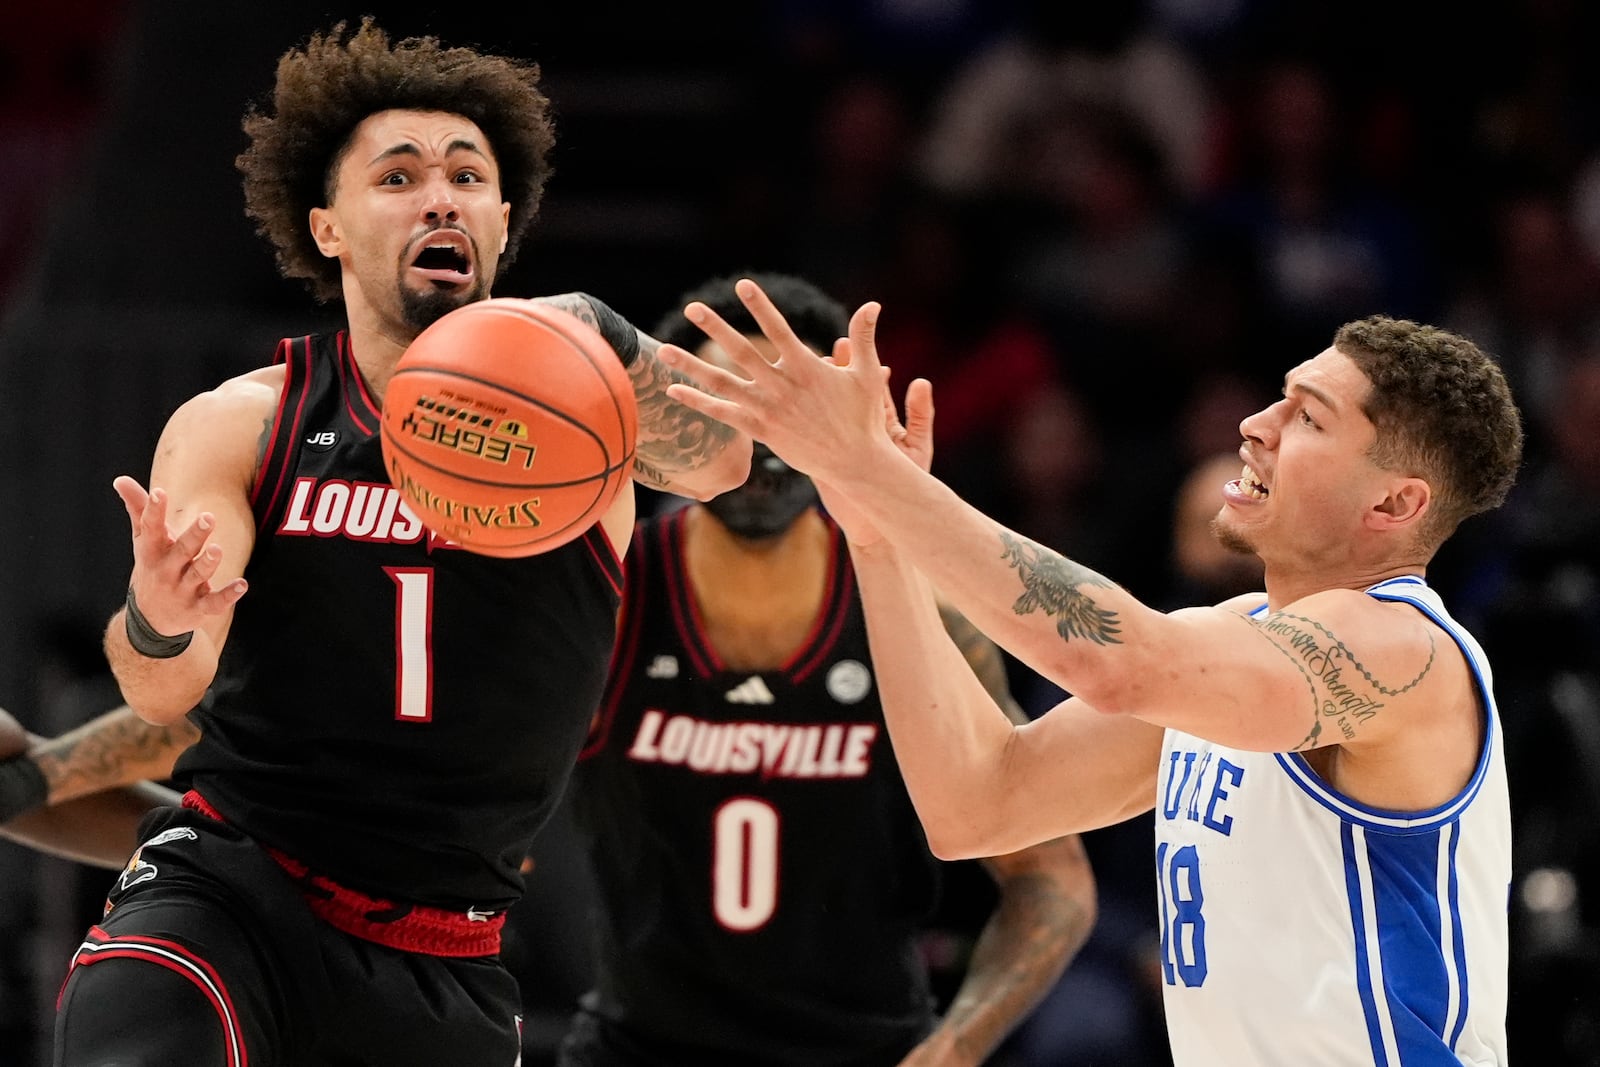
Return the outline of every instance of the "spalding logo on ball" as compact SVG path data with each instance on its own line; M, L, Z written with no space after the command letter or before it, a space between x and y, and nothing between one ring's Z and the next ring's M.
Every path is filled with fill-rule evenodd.
M411 508L429 529L471 551L492 556L519 557L547 551L579 537L606 512L630 474L637 437L637 409L631 383L616 354L594 328L559 308L522 299L496 298L465 305L442 317L416 337L399 362L383 399L380 437L387 474Z

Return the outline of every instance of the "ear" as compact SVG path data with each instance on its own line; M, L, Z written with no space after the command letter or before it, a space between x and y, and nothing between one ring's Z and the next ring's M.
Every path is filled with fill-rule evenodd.
M1410 527L1414 528L1427 513L1431 504L1431 487L1422 478L1406 477L1390 484L1388 494L1368 512L1367 521L1369 528L1380 531Z
M313 207L309 214L310 232L321 253L328 258L339 258L345 246L341 228L336 213L329 207Z
M502 204L502 232L498 250L499 254L504 254L509 242L509 224L510 204L507 202Z

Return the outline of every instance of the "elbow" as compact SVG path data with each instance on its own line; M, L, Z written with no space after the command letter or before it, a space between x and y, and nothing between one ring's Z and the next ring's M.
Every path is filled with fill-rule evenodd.
M930 852L941 861L954 861L979 859L1001 854L1005 849L996 846L994 837L969 819L947 821L943 823L924 819L924 830Z
M174 703L161 701L136 700L127 697L129 706L140 720L150 725L160 727L169 726L183 719L199 701Z

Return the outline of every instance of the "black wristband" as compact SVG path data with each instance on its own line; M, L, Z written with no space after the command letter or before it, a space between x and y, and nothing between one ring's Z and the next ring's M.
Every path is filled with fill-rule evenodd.
M25 753L0 761L0 823L43 806L47 802L49 790L46 778L36 762Z
M149 658L164 659L177 657L187 649L194 636L193 630L172 636L164 635L154 629L138 608L131 584L126 597L125 628L130 646L138 653Z
M635 327L601 300L584 292L581 296L591 305L597 320L597 328L603 338L615 351L624 367L630 367L637 357L640 349L639 335Z

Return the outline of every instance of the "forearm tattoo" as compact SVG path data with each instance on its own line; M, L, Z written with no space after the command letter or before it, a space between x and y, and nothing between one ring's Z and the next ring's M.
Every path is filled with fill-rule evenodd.
M1103 645L1120 643L1119 615L1114 611L1102 608L1080 587L1113 588L1113 583L1095 572L1029 541L1002 532L1003 559L1018 572L1025 590L1013 605L1014 614L1025 615L1041 610L1056 620L1056 630L1064 641L1079 637Z
M53 803L145 779L167 777L176 758L200 737L199 730L185 718L164 726L151 725L127 711L101 720L45 743L30 755L46 777Z
M1300 670L1308 685L1311 725L1305 738L1294 747L1295 751L1314 747L1321 741L1325 724L1331 723L1345 741L1353 739L1357 725L1377 716L1386 705L1384 698L1396 697L1416 687L1430 672L1436 656L1436 646L1432 633L1428 633L1429 653L1418 674L1402 686L1391 687L1381 683L1338 637L1316 620L1284 612L1275 612L1259 620L1251 620L1254 626Z
M701 469L715 459L735 436L733 428L670 399L665 390L674 382L689 384L689 379L670 370L656 358L661 342L638 331L639 350L626 370L633 384L638 410L638 439L634 463L635 473L647 484L658 489L671 486L674 473ZM540 301L564 309L599 330L600 323L592 305L584 294L573 293L541 298Z
M628 372L634 386L639 415L639 438L635 460L636 471L651 484L667 484L672 472L696 470L706 466L724 450L736 434L733 429L670 398L665 391L673 383L689 383L687 378L672 371L657 359L660 342L644 336L639 353Z

